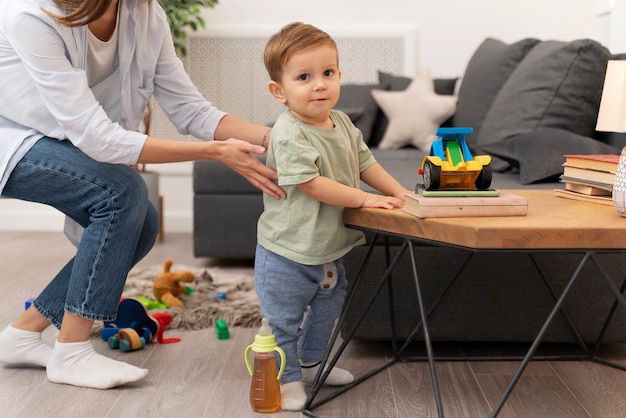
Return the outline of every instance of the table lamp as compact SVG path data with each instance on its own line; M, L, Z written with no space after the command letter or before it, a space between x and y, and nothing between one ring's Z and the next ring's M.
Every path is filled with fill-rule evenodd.
M608 62L596 127L597 131L614 132L622 133L626 132L626 60L609 60ZM618 212L622 217L626 217L626 147L624 147L621 153L616 171L615 178L612 190L612 198L614 205Z

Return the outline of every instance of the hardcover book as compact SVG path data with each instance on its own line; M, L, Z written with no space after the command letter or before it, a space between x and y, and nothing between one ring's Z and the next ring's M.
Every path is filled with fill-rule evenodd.
M575 178L563 176L560 176L560 182L565 184L570 185L574 184L584 186L589 186L595 189L600 189L604 190L610 194L612 191L612 184L608 184L600 182L593 181L587 180L583 180Z
M588 184L583 184L576 182L565 182L565 190L573 192L587 195L598 196L606 196L611 197L612 191L606 188L602 187L598 187Z
M594 154L592 155L565 155L565 164L571 166L610 172L615 173L619 160L620 155L614 154Z
M565 162L564 167L563 176L566 177L583 180L593 181L606 184L607 185L612 185L614 181L615 176L615 172L603 171L598 170L567 165Z
M526 198L514 194L501 192L497 197L475 197L471 196L467 197L426 197L418 193L406 195L406 201L403 210L419 218L465 217L484 217L515 216L525 216L527 213L528 203Z
M571 199L610 206L613 206L612 196L607 196L589 195L566 190L559 189L555 189L555 196Z

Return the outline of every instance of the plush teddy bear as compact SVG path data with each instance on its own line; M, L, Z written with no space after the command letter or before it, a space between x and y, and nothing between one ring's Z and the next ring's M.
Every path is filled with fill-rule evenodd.
M173 263L171 259L167 259L164 264L164 272L155 281L153 285L153 293L157 301L163 302L167 304L169 308L184 308L184 304L177 296L186 294L186 287L179 282L191 282L195 280L195 276L190 271L174 272L170 272L170 268Z

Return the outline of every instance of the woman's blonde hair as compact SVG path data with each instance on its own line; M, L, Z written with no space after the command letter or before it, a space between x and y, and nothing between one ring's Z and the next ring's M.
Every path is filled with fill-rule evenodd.
M309 24L305 24L301 22L295 22L285 26L278 32L271 37L266 45L264 52L264 63L271 80L280 82L283 66L293 55L323 45L328 45L337 49L335 41L325 32Z
M65 14L61 15L58 15L44 9L42 10L61 24L68 27L76 27L86 25L98 19L104 14L111 4L112 0L53 0L57 5Z

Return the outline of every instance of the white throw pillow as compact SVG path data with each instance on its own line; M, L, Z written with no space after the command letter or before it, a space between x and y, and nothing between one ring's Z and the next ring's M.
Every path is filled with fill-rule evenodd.
M457 97L450 95L440 95L435 93L433 80L428 69L422 69L416 75L405 91L372 90L371 93L378 104L389 120L388 126L378 147L382 149L398 149L410 144L423 151L429 151L432 143L436 136L436 129L456 111Z

